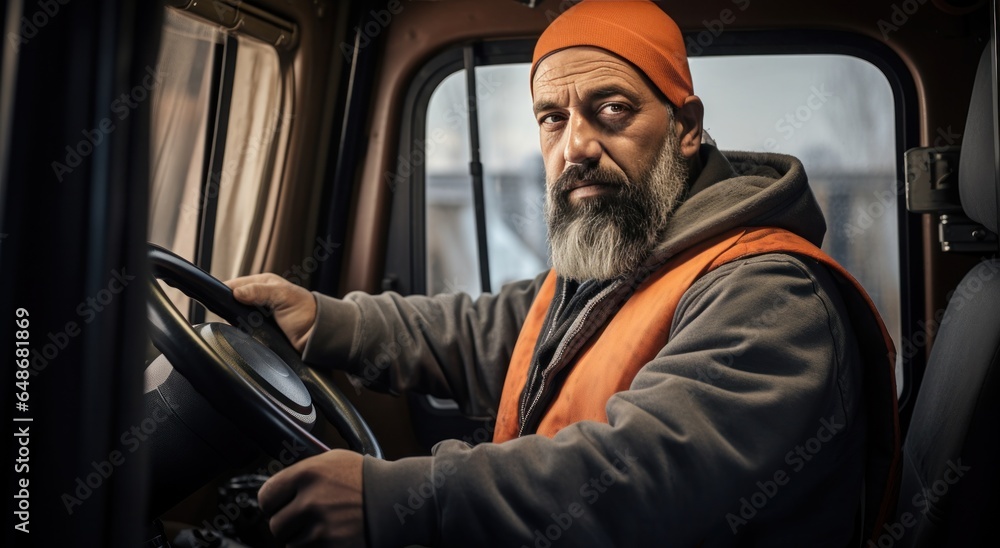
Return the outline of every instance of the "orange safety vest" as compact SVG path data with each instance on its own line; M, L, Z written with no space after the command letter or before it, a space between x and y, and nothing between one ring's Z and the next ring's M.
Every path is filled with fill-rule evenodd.
M810 242L786 230L774 228L741 228L712 238L673 257L641 284L603 329L597 332L580 352L538 424L537 434L550 437L572 423L587 420L608 423L606 404L613 395L628 389L641 368L654 358L667 342L676 308L683 295L700 277L729 262L765 253L788 253L808 257L818 261L840 276L840 280L847 289L843 292L865 361L864 381L874 401L870 401L869 414L878 414L872 437L879 435L882 454L874 465L888 478L879 514L887 516L894 500L899 464L900 435L895 383L895 353L892 341L871 299L857 281L841 266ZM534 349L555 291L557 273L550 271L530 308L515 345L501 396L493 441L498 443L518 437L520 396L526 384Z

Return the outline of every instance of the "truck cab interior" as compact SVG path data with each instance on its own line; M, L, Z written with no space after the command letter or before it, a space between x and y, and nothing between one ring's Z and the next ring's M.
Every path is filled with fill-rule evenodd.
M4 398L12 417L8 546L276 546L254 501L264 478L303 458L337 447L390 459L426 454L441 439L489 442L492 417L464 417L453 402L419 394L379 394L343 374L317 371L302 362L265 309L239 305L221 280L270 271L308 289L340 297L352 291L412 294L485 293L548 269L542 161L531 106L529 64L537 36L575 0L157 0L9 0L4 4L0 93L0 310L10 324L0 332L4 352L15 353ZM896 345L896 378L902 451L898 503L891 521L865 539L877 546L993 545L998 511L1000 310L997 13L995 0L717 0L698 2L658 1L683 30L697 95L705 102L706 137L723 149L791 154L802 160L828 225L823 249L854 274L872 297ZM402 349L388 340L373 365Z

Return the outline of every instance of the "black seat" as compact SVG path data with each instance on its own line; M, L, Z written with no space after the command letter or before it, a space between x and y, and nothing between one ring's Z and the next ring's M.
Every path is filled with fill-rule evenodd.
M931 353L903 447L903 474L896 520L883 528L878 546L993 546L1000 535L994 531L1000 517L1000 368L1000 263L995 256L982 260L964 278L951 297ZM982 57L975 82L962 148L959 171L961 202L967 216L995 233L998 229L996 170L994 156L994 121L996 117L990 43Z

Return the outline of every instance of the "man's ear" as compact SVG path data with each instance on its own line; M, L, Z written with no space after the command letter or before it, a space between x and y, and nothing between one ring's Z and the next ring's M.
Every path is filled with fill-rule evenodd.
M675 113L675 124L678 132L681 153L687 158L693 158L698 155L702 142L702 138L704 107L699 97L693 95L688 97Z

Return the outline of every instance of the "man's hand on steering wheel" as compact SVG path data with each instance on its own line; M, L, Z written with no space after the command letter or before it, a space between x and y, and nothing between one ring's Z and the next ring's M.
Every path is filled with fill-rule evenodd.
M269 518L269 525L278 541L296 546L326 546L331 544L361 547L365 544L362 512L361 473L363 459L360 454L342 450L335 450L302 461L280 472L266 482L260 491L260 507ZM233 291L234 298L243 304L270 307L276 322L297 351L301 354L312 331L317 311L315 299L310 292L274 274L267 273L236 278L225 282Z
M281 471L268 480L258 492L260 508L268 517L270 529L278 542L297 547L311 547L334 546L349 548L362 548L366 545L364 528L362 484L363 457L355 452L337 449L299 462Z
M270 518L270 526L278 538L295 546L319 546L323 545L364 546L362 484L363 454L383 459L383 453L369 426L339 389L303 363L300 357L317 315L316 302L311 293L273 274L255 275L222 282L181 257L157 245L149 244L148 310L151 340L195 392L212 395L205 402L231 421L272 457L287 463L287 451L295 446L299 461L264 483L260 497L261 507ZM228 322L191 326L166 296L157 280L176 288ZM347 442L353 451L331 450L310 432L319 409ZM247 305L268 306L273 313L263 314Z
M273 311L275 321L298 352L302 352L312 331L317 309L314 296L307 290L296 285L273 273L267 273L236 278L225 282L233 291L234 298L243 304L268 307Z
M300 546L327 545L333 541L348 546L364 546L361 500L361 455L349 451L335 450L319 456L305 460L279 473L265 483L260 492L261 509L269 516L270 528L279 541ZM237 301L245 304L271 307L277 323L297 351L301 353L311 333L316 315L316 302L310 292L274 274L268 273L237 278L224 282L231 288Z

